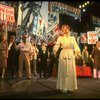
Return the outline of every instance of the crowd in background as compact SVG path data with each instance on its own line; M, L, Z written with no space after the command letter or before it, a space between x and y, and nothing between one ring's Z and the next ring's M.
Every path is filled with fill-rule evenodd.
M17 42L16 39L16 37L12 35L8 42L5 33L0 33L0 66L1 72L0 72L2 80L5 77L7 72L10 72L12 78L20 78L22 79L24 74L26 74L27 78L30 79L32 78L32 75L36 76L40 78L48 78L52 76L53 68L55 65L56 67L56 73L58 69L57 53L56 55L54 51L53 52L54 45L50 45L46 44L44 40L41 41L41 45L37 45L34 39L30 39L32 40L28 41L28 36L27 34L23 34L21 42ZM81 55L75 55L76 66L86 66L90 67L93 73L95 73L96 74L92 76L95 78L100 77L100 76L97 75L97 72L100 73L99 71L100 69L100 41L97 41L95 47L94 45L92 49L90 54L87 48L89 48L85 45L81 53ZM9 77L8 75L7 77Z

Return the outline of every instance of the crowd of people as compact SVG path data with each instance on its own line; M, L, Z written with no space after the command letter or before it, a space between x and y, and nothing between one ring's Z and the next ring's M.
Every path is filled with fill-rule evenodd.
M89 53L88 48L89 47L85 45L81 53L81 57L80 55L78 55L75 57L76 65L77 66L83 66L90 67L93 75L93 78L97 78L97 76L100 77L100 75L98 71L96 71L96 69L99 70L100 66L100 41L97 41L95 45L96 46L93 46L92 50L91 48L91 53ZM95 50L96 47L96 52Z
M0 65L1 77L2 79L5 78L5 73L6 75L7 70L10 71L11 77L14 78L18 78L22 79L25 71L27 78L28 79L32 79L32 75L36 76L41 79L41 78L45 78L46 79L52 76L53 68L55 65L56 69L57 79L57 83L56 87L59 91L59 88L62 92L71 91L77 90L77 79L76 70L75 66L90 66L93 73L93 78L100 78L100 41L97 41L95 47L91 50L91 54L90 55L87 49L87 46L84 46L82 53L74 37L69 35L70 31L70 27L67 25L62 25L61 31L63 32L63 35L58 37L58 38L55 44L51 46L47 44L46 44L44 40L41 41L41 45L37 45L34 39L28 40L28 34L26 34L26 33L22 35L22 40L21 42L17 42L16 39L16 37L12 35L7 43L7 39L5 33L3 32L0 33Z
M32 39L29 41L28 37L29 38L28 34L23 34L22 36L22 40L21 42L17 42L16 39L17 38L13 35L11 35L9 41L7 41L7 38L5 33L3 32L4 33L0 33L0 64L1 64L0 67L2 69L1 73L2 79L4 78L6 73L4 72L9 72L11 77L14 78L18 78L22 79L25 72L28 79L30 79L32 78L32 75L37 76L39 76L39 78L43 78L41 77L47 78L51 76L52 74L52 68L53 64L51 60L52 56L54 58L52 55L51 50L47 45L44 40L41 41L41 45L37 45L34 40L35 39ZM42 74L43 72L43 76Z

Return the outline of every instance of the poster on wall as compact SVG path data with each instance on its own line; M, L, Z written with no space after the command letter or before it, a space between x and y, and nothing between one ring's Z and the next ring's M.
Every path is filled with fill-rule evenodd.
M50 28L56 24L58 21L59 23L59 13L53 12L48 12L48 30L50 30Z
M49 1L48 3L48 25L47 32L48 42L53 42L59 34L60 33L59 24L59 13L54 11L50 10L51 9L51 5Z
M21 2L23 1L19 2L18 18L17 23L17 29L16 31L18 39L20 35L21 35L25 32L34 38L35 40L38 39L40 39L42 37L44 38L45 31L48 26L48 2L41 1L33 2L35 1L29 2L30 1L25 2ZM39 40L37 40L37 41L41 41Z
M0 23L2 26L4 30L11 31L16 31L16 26L14 12L14 8L6 5L4 4L0 4Z
M48 17L49 15L48 20L48 28L47 32L48 38L48 42L52 41L56 38L57 34L58 36L60 31L59 26L59 19L58 21L59 17L58 18L59 14L56 13L55 15L55 12L51 13L53 12L50 13L49 11Z
M98 41L98 39L96 31L88 31L87 34L88 40L88 44L96 44L96 41Z
M49 11L53 12L66 14L77 18L81 18L81 10L79 8L68 5L60 2L54 1L56 2L52 1L54 2L50 1L49 4Z
M87 33L81 33L80 35L81 43L87 43Z
M59 23L57 23L59 22L55 23L55 25L51 27L51 29L47 32L48 36L48 43L52 43L51 42L53 43L57 38L60 34L61 32L59 27Z
M20 1L19 4L18 16L17 25L17 34L23 34L25 32L29 33L27 34L32 34L33 28L33 26L34 20L36 24L36 21L39 21L34 19L37 18L38 18L39 14L40 16L40 12L42 5L42 1L36 2L32 1L32 2L27 1L27 2ZM36 25L35 27L37 27ZM35 32L34 34L36 34Z
M13 22L15 22L14 15L14 8L6 5L0 4L0 19L1 21L0 22L4 21L9 22L15 23Z

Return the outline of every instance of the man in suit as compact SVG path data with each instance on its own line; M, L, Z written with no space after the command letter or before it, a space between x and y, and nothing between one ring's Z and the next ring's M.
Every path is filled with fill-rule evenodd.
M15 75L17 70L16 67L16 55L15 42L15 36L10 36L10 40L8 44L8 67L11 73L11 75L14 79L16 75Z

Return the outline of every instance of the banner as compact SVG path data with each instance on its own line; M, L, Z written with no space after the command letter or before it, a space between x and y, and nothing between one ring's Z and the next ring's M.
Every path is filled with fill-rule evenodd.
M61 13L69 15L75 17L79 17L80 19L81 15L81 10L78 8L65 4L58 2L54 1L56 2L51 2L50 0L49 5L49 11Z
M15 21L14 10L15 12L14 8L3 4L0 4L0 24L2 25L3 29L4 30L14 32L16 32L16 25Z
M96 43L98 40L96 31L88 31L87 34L88 40L88 44L96 44Z
M43 34L44 22L42 18L40 17L39 16L37 26L37 30L36 35L41 36L43 36Z
M87 33L81 33L80 40L81 38L81 43L87 43Z
M51 44L55 41L56 41L59 35L63 35L62 34L59 27L59 22L55 23L55 25L51 27L51 29L47 32L48 36L48 43Z
M33 26L32 34L36 35L37 33L37 28L38 20L38 16L35 16L33 21L32 24L33 22L32 28Z
M3 21L10 22L14 23L15 22L14 13L14 8L6 5L0 4L0 20Z
M59 13L51 11L50 8L50 2L48 2L48 26L47 30L46 34L47 32L48 41L49 43L55 41L60 32L58 31L60 31L59 26Z

